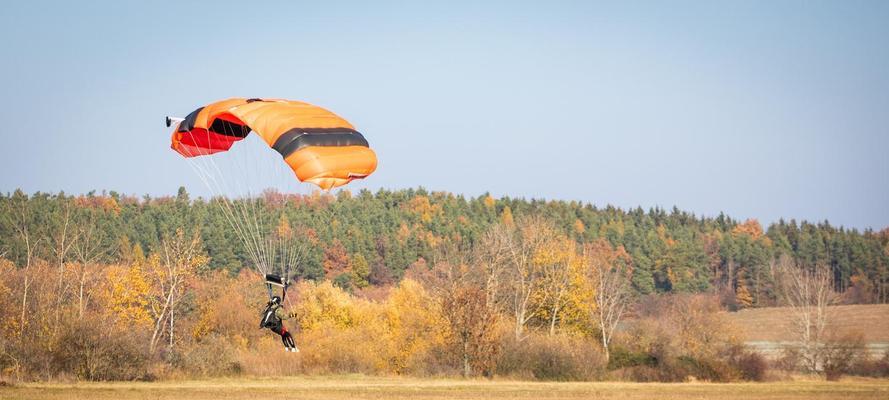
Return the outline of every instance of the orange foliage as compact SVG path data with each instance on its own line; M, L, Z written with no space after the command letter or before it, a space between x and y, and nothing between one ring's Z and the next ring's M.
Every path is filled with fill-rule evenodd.
M585 224L580 219L576 219L573 225L574 232L578 235L582 235L586 230Z
M333 245L325 250L324 255L323 266L326 276L332 279L341 274L351 272L351 258L340 241L334 241Z
M493 208L495 206L496 200L490 195L489 195L485 197L484 202L485 206L489 208Z
M288 239L292 238L293 232L289 222L286 217L282 214L279 220L278 225L276 229L276 233L278 237L284 239Z
M419 216L420 220L424 223L429 223L440 215L442 211L442 206L439 204L432 204L427 196L416 196L406 204L406 209L411 212Z
M605 266L624 265L631 265L632 259L623 246L613 247L607 240L600 238L584 246L584 256L589 260L591 265ZM632 272L629 268L626 273Z
M754 239L757 239L763 236L763 231L762 227L759 222L755 219L749 219L745 221L745 222L734 227L732 234L736 235L740 235L745 234L750 236Z
M408 227L406 223L402 222L397 233L396 234L396 238L397 238L399 242L404 243L410 237L411 231L409 227Z
M657 236L669 247L675 246L676 241L672 238L668 237L667 228L663 224L659 224L656 228Z
M515 226L514 225L514 219L510 207L506 206L503 210L501 214L501 222L504 226L509 227Z
M752 295L745 284L742 282L740 282L736 291L736 301L740 308L748 308L753 306L754 300Z
M300 237L303 238L313 245L317 245L319 243L319 239L316 230L312 228L306 228L301 230L299 234Z
M79 196L74 199L75 205L79 207L97 209L118 214L120 211L120 207L117 201L113 197L107 196Z

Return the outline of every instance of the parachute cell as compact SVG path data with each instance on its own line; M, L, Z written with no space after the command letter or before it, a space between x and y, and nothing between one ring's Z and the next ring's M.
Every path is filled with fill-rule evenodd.
M377 161L375 153L369 147L367 140L347 121L326 109L303 102L278 99L256 99L234 98L212 103L191 113L182 121L177 124L172 136L172 148L185 157L196 157L227 151L238 141L242 140L252 131L282 156L300 181L313 183L324 189L331 189L368 176L376 169Z

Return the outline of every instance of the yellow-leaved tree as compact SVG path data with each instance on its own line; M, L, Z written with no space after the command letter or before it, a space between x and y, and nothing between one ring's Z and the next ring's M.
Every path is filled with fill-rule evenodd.
M549 334L554 335L558 324L562 319L562 314L570 300L569 295L571 290L572 276L577 274L579 257L577 255L576 242L564 235L554 234L545 238L546 242L537 248L532 260L539 268L541 274L540 285L540 290L534 291L532 302L538 306L532 308L537 312L540 319L547 322Z
M501 236L497 242L502 246L503 260L503 289L505 307L512 315L514 323L514 333L516 341L522 341L525 336L525 328L530 320L542 314L546 308L547 299L545 262L551 261L547 255L548 248L559 239L560 235L552 223L538 216L520 218L513 227L502 223L500 229L491 230Z
M420 284L411 279L405 279L391 292L386 304L385 312L387 329L386 341L389 346L389 369L393 372L399 374L414 372L419 372L431 362L431 349L442 346L445 339L446 327L442 319L439 305L424 289Z
M754 301L753 297L744 282L739 280L738 286L736 290L736 296L735 296L738 307L743 308L748 308L753 306Z
M591 318L598 326L606 361L610 356L609 347L616 328L622 318L632 299L632 290L630 285L632 270L631 258L621 245L615 249L606 239L600 239L586 245L583 252L584 265L583 269L586 277L592 287L594 301L588 304L587 309Z
M189 278L197 274L198 270L208 264L210 258L203 254L199 231L188 237L183 229L177 229L173 235L162 240L160 253L155 253L148 257L147 268L152 283L151 314L154 325L149 348L153 351L162 335L166 331L169 348L173 347L175 340L175 332L176 312Z
M140 246L136 243L133 247L131 264L124 266L113 266L108 268L107 273L108 286L105 293L107 308L112 315L112 319L122 328L146 329L151 325L152 319L150 312L151 292L151 287L148 276L145 270L146 259Z
M18 322L13 312L14 308L14 301L12 297L12 292L7 281L16 274L16 268L14 264L4 259L0 258L0 333L5 337L11 337L18 332Z
M317 330L325 327L342 328L351 327L357 320L357 312L348 293L335 286L329 281L324 281L320 283L308 282L302 282L288 292L295 292L299 298L294 306L297 315L300 328L305 331Z

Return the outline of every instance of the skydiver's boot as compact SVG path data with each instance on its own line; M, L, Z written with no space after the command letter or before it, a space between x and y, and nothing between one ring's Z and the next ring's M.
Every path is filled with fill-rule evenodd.
M287 349L287 351L294 352L299 352L298 348L296 347L295 342L291 334L290 333L285 331L283 335L282 336L282 341L284 342L285 346Z

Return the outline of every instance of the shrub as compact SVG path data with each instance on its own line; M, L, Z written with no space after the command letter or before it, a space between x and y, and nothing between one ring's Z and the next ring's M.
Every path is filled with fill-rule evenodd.
M683 382L691 375L687 363L681 361L675 357L666 357L662 356L659 358L650 354L649 355L655 362L638 365L626 366L612 371L609 375L610 379L625 380L637 382Z
M346 329L338 329L331 327L326 327L304 332L297 336L298 344L302 351L300 355L301 362L304 373L320 374L331 374L354 373L371 374L383 372L386 366L380 356L379 343L369 338L378 337L378 333L357 327Z
M660 303L652 301L650 296L643 303L642 318L632 321L628 329L622 332L613 346L608 366L614 378L641 381L677 382L685 381L692 377L702 380L720 382L740 380L764 380L768 365L760 355L747 351L736 339L735 327L726 323L724 315L720 314L717 298L706 295L672 295L661 299Z
M698 379L713 382L729 382L738 380L741 376L741 372L728 362L726 360L714 358L695 358L687 356L681 356L678 360L681 365L688 376L692 376Z
M862 357L857 360L850 367L849 374L879 378L889 377L889 352L887 352L880 358L875 359L871 357Z
M523 341L517 342L513 336L507 334L503 344L504 350L496 362L498 374L523 378L531 378L552 381L567 381L590 380L599 378L605 370L605 364L604 357L595 342L581 338L562 335L551 336L539 334L532 334Z
M734 360L734 367L740 372L742 379L750 381L756 381L760 382L766 379L768 368L768 364L765 358L761 354L753 352L746 352Z
M633 352L622 346L614 346L611 351L607 369L612 370L641 366L647 366L652 367L657 365L657 359L647 352Z
M865 357L865 350L862 335L854 335L837 338L836 340L831 340L824 344L820 350L820 354L826 379L830 381L838 380L842 375L850 372L852 366L856 361Z
M80 379L105 381L106 380L147 380L153 378L148 370L149 364L149 356L143 338L129 332L109 329L104 321L92 320L82 320L68 324L55 343L56 351L52 353L53 363L57 372L70 372Z
M785 347L782 351L781 356L773 362L773 368L786 372L795 372L799 371L802 364L802 356L799 350L794 347Z
M223 337L219 335L211 335L184 348L171 357L172 364L188 374L204 377L227 376L240 374L242 370L240 363L235 359L235 352L233 346Z

